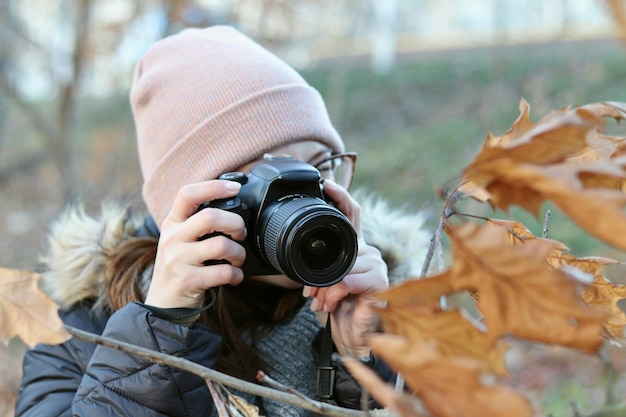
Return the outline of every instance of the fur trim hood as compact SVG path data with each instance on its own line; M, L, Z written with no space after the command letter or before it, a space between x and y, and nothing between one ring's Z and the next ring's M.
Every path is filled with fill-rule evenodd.
M67 308L82 300L96 299L96 308L103 308L107 307L104 293L107 261L117 246L126 240L136 236L144 221L144 216L133 212L129 206L119 203L103 205L100 215L96 217L87 214L82 206L77 205L67 208L52 225L49 235L47 252L41 258L43 270L41 284L42 290L48 294L63 308ZM424 229L426 217L423 211L410 212L405 208L392 207L388 202L358 190L354 196L361 206L361 228L364 239L370 244L378 248L388 266L390 283L395 283L409 277L419 276L430 240L430 233ZM146 286L149 280L147 276Z

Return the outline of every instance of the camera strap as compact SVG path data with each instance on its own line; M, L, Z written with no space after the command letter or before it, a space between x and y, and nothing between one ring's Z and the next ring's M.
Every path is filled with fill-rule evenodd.
M333 348L333 344L331 330L331 321L330 314L328 314L327 321L323 331L320 352L320 357L317 369L317 397L323 400L328 400L332 399L333 395L335 379L335 368L331 362Z

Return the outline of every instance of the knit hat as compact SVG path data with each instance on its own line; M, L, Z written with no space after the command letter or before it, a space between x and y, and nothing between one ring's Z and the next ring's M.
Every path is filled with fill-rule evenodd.
M234 170L261 157L275 148L299 141L312 140L327 145L336 153L345 150L341 138L332 125L320 94L313 88L291 67L261 46L231 27L225 26L214 26L204 29L188 29L159 41L151 47L136 66L130 97L135 122L140 162L144 181L142 194L149 211L159 226L167 215L180 188L185 185L218 177L222 173Z

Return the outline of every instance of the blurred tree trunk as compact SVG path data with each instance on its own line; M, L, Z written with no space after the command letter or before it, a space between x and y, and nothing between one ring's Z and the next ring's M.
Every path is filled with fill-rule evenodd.
M76 99L86 55L92 0L76 0L75 5L74 24L74 41L72 59L72 78L64 85L59 86L61 90L59 107L57 116L58 122L58 131L51 137L49 150L53 157L61 175L63 197L66 202L73 200L77 194L78 184L75 167L73 146L75 130Z
M36 112L31 109L25 102L18 97L14 83L15 69L12 64L18 53L18 41L29 41L20 29L19 21L14 12L14 8L17 3L13 0L0 0L0 92L4 93L0 95L0 156L6 144L6 123L13 104L26 115L31 123L36 129L49 134L53 131L50 124ZM38 152L23 156L16 160L4 161L0 168L0 184L14 176L37 167L44 159L44 152Z
M47 155L51 158L60 176L60 192L67 203L76 197L78 189L73 147L75 131L75 119L77 95L86 58L92 0L63 1L58 4L65 9L61 11L63 16L70 16L70 26L73 30L73 42L71 50L71 77L59 83L59 98L58 105L51 118L47 117L18 94L13 85L9 64L17 54L20 43L16 42L17 38L22 42L40 49L43 56L52 52L30 38L27 30L22 30L19 20L13 12L10 0L1 0L2 46L0 50L0 89L28 119L36 133L42 137L43 152L26 156L1 170L0 178L7 179L25 169L31 169L39 164ZM0 118L6 115L2 113L3 107L0 101Z

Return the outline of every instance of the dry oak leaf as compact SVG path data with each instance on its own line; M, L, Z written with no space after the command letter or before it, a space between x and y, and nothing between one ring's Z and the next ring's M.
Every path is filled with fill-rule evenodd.
M606 338L611 341L620 346L625 346L626 338L623 332L624 326L626 326L626 315L618 305L619 300L626 298L626 286L620 285L615 285L601 275L596 275L592 284L583 291L582 298L587 304L602 311L606 312L608 316L603 323Z
M593 103L571 110L566 108L548 113L534 125L530 120L528 103L522 99L520 103L520 115L508 132L501 136L497 137L490 133L478 154L465 170L459 191L480 201L488 201L490 192L485 189L485 183L490 181L475 174L474 170L483 171L482 165L503 158L513 163L553 164L571 160L585 161L604 160L617 156L624 145L624 138L608 136L602 133L605 123L603 118L611 117L619 121L626 117L626 104L618 102Z
M621 346L626 339L623 333L623 328L626 324L626 315L617 305L619 300L626 297L626 286L614 285L602 276L602 268L606 265L620 263L616 260L604 257L587 257L579 258L567 252L568 248L564 244L559 248L553 250L547 260L548 265L556 269L574 268L594 278L592 283L582 289L581 296L587 305L607 313L603 323L604 332L606 338ZM486 219L491 223L506 228L510 233L510 242L515 243L521 243L528 239L544 239L535 237L522 223L515 221L495 219ZM559 241L552 241L559 245Z
M597 161L608 160L623 156L625 151L624 146L626 145L624 137L610 136L600 132L589 132L587 139L588 146L572 156L567 158L567 161Z
M450 269L433 277L408 281L376 295L379 299L388 301L389 306L396 307L413 303L424 304L444 295L463 290L475 291L480 295L477 305L484 317L489 342L493 342L507 333L523 339L576 348L586 352L595 352L602 343L601 332L602 314L587 307L579 297L580 283L564 272L550 268L547 264L547 258L557 247L553 241L532 238L521 245L509 243L506 229L489 224L465 223L459 226L447 226L446 230L451 242L453 254L453 262Z
M233 394L226 389L220 383L207 379L206 383L213 400L217 412L220 417L262 417L258 407L249 403L241 397Z
M465 169L463 175L463 183L458 190L484 202L487 194L477 193L489 179L476 174L483 171L483 165L506 158L511 163L525 163L544 164L562 162L568 157L584 150L587 145L587 133L596 130L604 125L603 119L583 109L577 109L573 111L551 112L536 124L531 123L529 117L529 106L523 99L520 103L520 115L510 130L500 137L489 134L482 148L471 163Z
M482 171L474 173L485 181L485 188L490 195L490 204L507 211L511 205L516 205L539 217L542 203L548 200L558 207L563 213L591 235L621 249L626 250L626 216L623 211L626 201L626 195L620 191L621 183L626 180L626 174L620 164L624 161L606 162L585 162L549 165L517 164L509 160L501 159L482 166Z
M497 342L494 347L487 339L485 333L478 328L462 315L460 310L443 311L414 306L395 307L391 305L384 308L377 309L381 322L383 331L388 334L399 335L411 342L434 342L438 353L443 357L459 357L475 359L481 363L483 372L504 376L508 375L504 359L508 346L502 342Z
M566 245L559 241L551 239L537 237L522 223L518 221L489 218L485 221L495 226L504 228L508 233L509 242L513 244L521 244L530 239L538 239L549 242L554 245L556 253L561 253L569 249Z
M65 329L57 311L59 306L49 297L38 288L37 284L40 278L39 274L28 271L0 268L0 341L6 343L15 336L19 337L28 345L32 347L38 343L59 344L72 337Z
M561 251L553 253L548 259L548 264L554 268L573 267L585 273L590 274L595 277L602 274L602 270L605 265L616 264L620 262L618 260L602 257L587 257L579 258L569 253Z
M595 274L599 274L603 266L607 264L614 264L619 262L613 259L598 257L592 257L578 258L568 252L570 249L561 242L551 239L535 237L521 222L508 220L496 219L486 219L487 222L496 226L504 228L509 231L509 241L513 244L523 244L529 239L537 239L553 243L555 246L546 260L548 265L557 269L561 269L585 283L591 283L591 279ZM571 268L575 268L582 273L575 273Z
M581 296L584 302L591 307L606 313L606 316L603 322L604 334L607 339L623 347L626 338L623 333L623 329L626 324L626 314L618 306L618 301L626 297L626 286L613 284L602 275L602 268L606 265L619 263L618 261L610 258L600 257L588 257L578 258L568 253L563 252L549 257L548 264L555 268L559 268L568 267L575 268L593 277L593 281L583 289Z
M403 391L400 391L390 384L382 380L377 373L367 366L352 358L345 358L343 361L350 373L358 382L361 387L366 391L380 404L386 409L390 410L396 415L400 417L432 417L432 414L426 412L423 405L418 398Z
M601 130L597 129L589 132L587 138L587 146L579 152L566 159L569 161L594 161L611 159L622 155L626 139L622 137L605 135ZM608 101L604 102L593 103L582 106L580 108L602 118L612 118L619 122L626 118L626 103Z
M590 112L595 115L601 117L605 118L609 117L613 118L618 122L626 119L626 103L622 102L610 101L602 102L592 103L578 107Z
M481 364L475 360L443 357L428 344L415 344L399 336L381 335L373 335L370 339L371 350L383 359L389 366L402 374L408 387L419 397L435 417L499 417L503 416L514 417L528 417L533 414L531 405L527 399L516 391L498 385L488 386L481 383Z
M537 123L533 123L530 119L530 106L526 100L522 98L519 104L520 115L514 122L509 130L500 136L495 136L493 133L489 132L480 152L475 158L475 161L484 158L488 158L494 151L499 152L497 149L506 149L518 146L525 146L524 150L529 150L528 145L537 146L546 141L546 138L542 134L550 133L554 129L558 127L558 122L555 124L548 124L553 119L557 119L568 112L569 108L559 110L551 112L546 115ZM562 120L565 124L577 121L576 119L569 118ZM534 136L539 136L537 142L533 144ZM564 152L560 150L556 153L560 155ZM584 146L581 141L581 147Z

